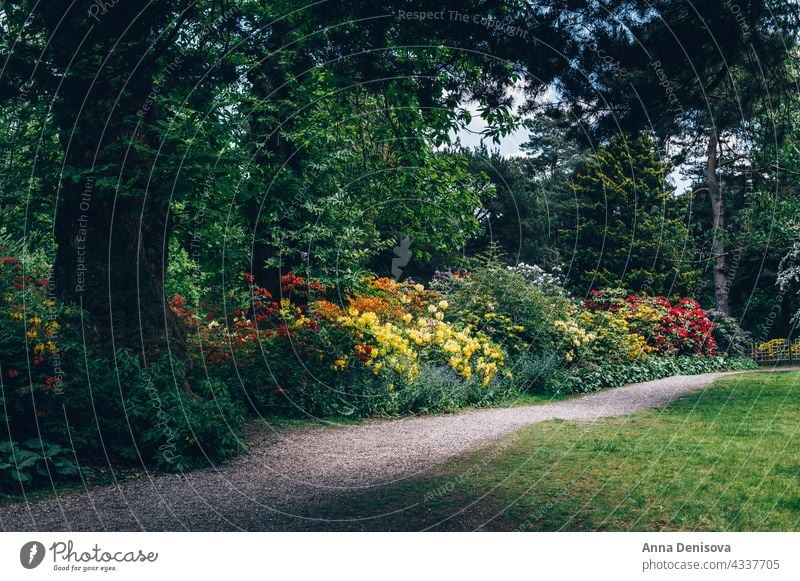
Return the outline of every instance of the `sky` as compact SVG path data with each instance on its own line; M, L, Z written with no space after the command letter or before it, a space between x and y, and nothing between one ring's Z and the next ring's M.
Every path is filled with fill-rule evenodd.
M526 152L520 151L520 146L528 140L528 132L524 129L519 129L504 137L496 144L490 139L486 140L487 147L491 150L498 149L501 155L505 157L515 157L524 156ZM486 124L477 111L477 107L467 106L472 114L472 120L466 128L452 134L453 139L457 138L463 147L478 147L481 143L481 132L486 128ZM683 166L678 166L668 175L675 187L675 194L681 194L688 193L691 188L691 181L682 174L687 168Z

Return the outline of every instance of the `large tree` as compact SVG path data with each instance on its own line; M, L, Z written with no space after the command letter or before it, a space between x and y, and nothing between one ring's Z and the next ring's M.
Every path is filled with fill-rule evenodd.
M591 288L620 287L656 294L686 293L693 286L696 269L692 261L686 259L692 244L686 224L687 216L685 199L675 196L666 179L670 169L659 157L653 140L643 135L633 139L619 133L595 154L591 155L587 164L578 171L573 182L576 199L576 223L562 236L566 240L574 233L568 276L576 290L586 294Z
M301 125L319 115L320 108L304 109L320 97L361 84L372 100L387 98L387 124L426 129L426 140L446 134L462 101L473 98L497 132L507 123L508 89L527 71L527 93L535 98L560 69L559 51L540 47L565 47L566 36L559 25L560 13L549 8L507 1L438 3L395 1L299 4L289 1L266 4L248 0L221 3L172 0L148 4L79 2L4 2L0 23L5 61L0 92L42 112L41 127L58 143L62 156L53 232L56 248L54 276L60 298L81 305L88 316L86 339L103 351L127 346L150 360L170 350L183 354L183 330L166 303L163 287L175 209L178 219L229 203L229 218L247 223L254 240L253 259L258 268L276 251L268 246L273 221L258 225L258 203L267 194L291 205L296 179L307 179L310 157L293 137L309 134ZM219 164L216 155L231 151L254 154L254 165L238 161L244 193L232 181L230 164ZM287 167L293 174L281 188L263 188L272 177L262 166ZM440 22L412 16L427 9L470 15L469 22L450 18ZM233 113L248 129L223 122ZM530 36L531 42L523 44L509 29ZM238 102L223 99L225 91L240 94ZM409 125L402 113L408 106L414 123ZM439 159L422 150L434 168ZM392 157L399 160L403 148L395 146ZM444 180L441 192L455 185ZM235 194L249 198L238 205Z
M785 54L796 43L797 13L785 0L755 0L738 4L720 0L698 3L691 2L623 0L609 3L590 3L579 24L588 38L572 72L564 76L558 88L572 105L571 112L605 136L623 129L633 131L644 128L655 132L664 144L669 143L677 160L703 157L712 231L710 254L713 264L713 285L718 310L729 312L725 195L719 179L719 169L741 153L733 136L782 97L789 86ZM776 123L775 117L761 117L768 123ZM722 153L724 142L733 148Z
M86 339L103 350L129 347L152 359L175 348L181 356L184 341L181 326L166 304L163 291L165 252L171 229L169 210L171 198L195 187L197 149L191 147L182 128L224 82L224 66L208 67L215 62L228 21L222 7L178 0L148 4L145 8L124 2L108 6L92 2L21 2L4 4L3 23L8 67L3 89L12 90L15 83L25 83L21 99L47 113L46 133L57 138L63 157L52 233L57 247L53 276L61 299L82 306L87 315Z

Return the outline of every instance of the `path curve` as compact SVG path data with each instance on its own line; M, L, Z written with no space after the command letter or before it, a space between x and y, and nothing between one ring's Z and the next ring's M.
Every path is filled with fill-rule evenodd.
M34 503L19 503L0 507L0 531L167 531L277 530L314 527L315 507L344 495L424 473L443 462L531 424L554 419L578 421L623 415L655 407L705 387L720 377L739 372L722 372L688 376L677 376L606 390L570 400L534 406L475 410L451 415L413 417L394 420L378 420L355 426L290 429L278 432L267 426L251 428L249 453L213 468L202 469L186 475L143 476L118 484L62 494L58 497Z

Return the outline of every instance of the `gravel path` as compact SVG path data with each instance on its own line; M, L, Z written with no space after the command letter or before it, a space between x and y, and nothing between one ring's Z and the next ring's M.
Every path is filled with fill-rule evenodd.
M357 426L290 429L277 431L267 426L254 427L248 436L251 452L219 466L196 471L188 475L142 476L117 484L68 494L35 503L21 503L0 507L0 530L13 531L138 531L189 530L194 531L315 529L315 510L348 494L425 473L447 460L530 424L555 419L578 421L628 414L661 405L704 387L728 373L712 373L693 376L678 376L607 390L579 398L530 407L484 409L443 416L429 416L370 422Z

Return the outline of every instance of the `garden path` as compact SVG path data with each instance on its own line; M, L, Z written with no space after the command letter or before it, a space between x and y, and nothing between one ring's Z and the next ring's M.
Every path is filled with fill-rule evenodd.
M68 492L37 502L12 504L0 507L0 530L57 531L272 530L336 528L335 522L320 518L320 508L372 487L379 487L408 478L422 476L444 462L530 424L548 420L585 421L628 414L662 405L704 387L729 373L710 373L692 376L678 376L610 389L577 398L534 406L473 410L455 414L369 421L360 425L289 428L277 429L265 424L252 424L248 431L249 453L221 464L184 475L152 475L143 473L116 484Z

